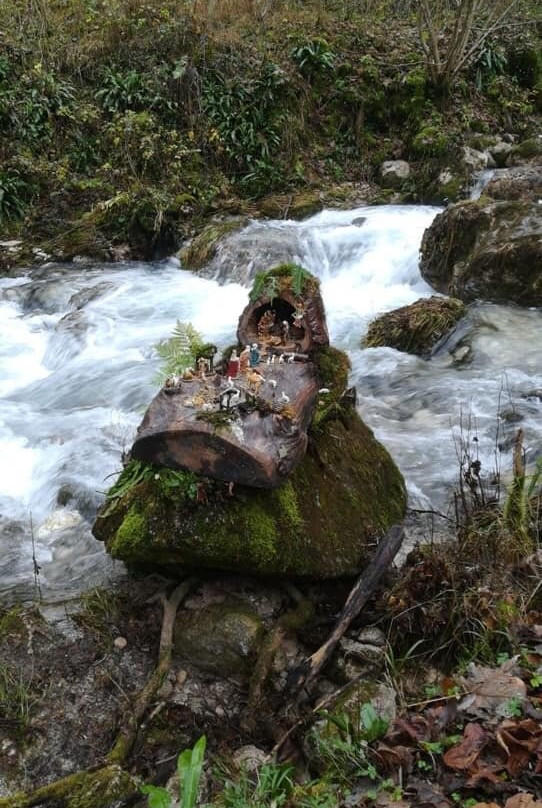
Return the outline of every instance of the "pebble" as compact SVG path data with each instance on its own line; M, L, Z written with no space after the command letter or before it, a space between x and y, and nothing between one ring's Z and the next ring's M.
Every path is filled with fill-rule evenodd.
M124 650L127 646L127 641L124 637L120 636L115 638L114 643L114 647L118 649L119 650Z

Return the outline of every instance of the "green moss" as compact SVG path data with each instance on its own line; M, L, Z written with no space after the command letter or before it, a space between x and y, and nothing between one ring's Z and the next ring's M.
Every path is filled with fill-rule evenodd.
M242 218L236 218L226 221L213 223L206 226L188 245L179 251L179 257L184 268L192 271L201 269L213 258L216 253L220 241L228 235L242 228L246 223L246 219Z
M250 536L249 552L256 566L267 566L272 564L277 554L278 534L276 521L272 513L266 511L257 500L246 502L244 507L243 518L245 530Z
M148 537L147 523L144 515L133 508L126 515L116 533L114 545L111 549L114 556L123 558L134 552L138 552L147 543Z
M299 220L312 216L322 210L323 206L322 196L321 192L309 190L294 195L288 194L280 194L267 197L259 201L258 206L258 212L265 217L274 218L287 218Z
M363 346L373 348L386 346L397 350L422 356L429 355L435 344L453 328L458 321L466 312L465 306L460 300L431 297L387 313L372 321L363 342Z
M276 495L277 502L282 519L286 522L286 528L294 531L302 529L304 522L300 512L297 494L290 480L277 490Z
M406 500L402 476L386 451L350 407L338 403L311 436L308 452L291 477L279 488L269 491L236 486L232 496L227 496L227 484L216 483L208 490L208 502L172 501L154 479L140 484L116 503L114 510L96 521L93 533L105 542L111 555L125 561L191 568L210 568L264 574L284 574L325 578L357 573L364 562L368 546L389 527L403 518Z
M93 771L84 771L68 776L36 790L28 795L19 794L12 797L0 798L0 808L29 808L36 805L47 804L61 805L65 808L109 808L112 804L126 800L138 792L139 781L116 765L112 765Z
M424 125L415 136L411 143L411 147L413 154L417 157L439 157L444 155L450 148L450 139L445 127L442 122L431 122Z
M534 137L523 141L516 146L513 151L514 155L518 156L524 159L528 159L542 155L542 139Z
M348 356L344 352L329 346L320 348L314 352L313 358L318 372L321 387L327 389L329 393L322 393L318 400L312 424L313 430L333 412L346 390L351 366Z

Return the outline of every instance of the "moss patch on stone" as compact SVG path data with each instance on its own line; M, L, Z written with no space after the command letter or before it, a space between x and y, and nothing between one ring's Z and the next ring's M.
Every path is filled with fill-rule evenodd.
M466 312L466 307L461 301L451 298L446 299L433 296L384 314L372 321L363 342L363 347L390 347L397 350L421 356L428 356L434 347L456 324Z
M215 255L220 241L228 235L240 229L246 225L247 220L242 217L219 222L214 222L208 225L185 247L179 251L179 258L184 268L190 270L198 270L204 267Z
M282 487L269 491L236 486L232 496L228 495L228 485L201 479L208 499L199 503L180 493L174 502L154 478L137 485L99 516L94 527L95 536L104 541L111 555L132 564L155 564L188 569L208 568L268 575L288 575L327 578L358 573L366 563L369 546L393 524L402 521L407 503L403 478L388 453L351 407L337 404L334 411L311 432L307 455Z

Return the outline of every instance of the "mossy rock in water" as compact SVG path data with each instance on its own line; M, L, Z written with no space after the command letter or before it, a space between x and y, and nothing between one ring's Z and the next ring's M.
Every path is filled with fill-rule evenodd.
M93 526L94 535L104 542L111 555L130 564L151 564L183 569L218 569L266 575L284 575L329 578L358 573L365 565L370 547L392 525L403 520L406 504L405 482L391 457L350 405L337 403L310 433L308 452L287 482L271 492L236 485L231 493L227 484L200 478L194 496L194 486L173 486L165 485L159 472L146 475L145 479L105 505Z
M212 604L197 610L183 610L177 617L174 636L174 657L187 661L199 668L223 676L248 674L255 661L259 646L264 634L264 629L261 618L242 601L230 602Z
M450 206L437 217L423 235L420 266L422 275L437 291L457 297L466 302L480 299L500 303L513 302L523 306L542 306L542 219L537 201L494 201L483 196L479 200L463 202Z
M219 244L223 238L230 234L239 230L246 225L247 221L246 217L238 217L224 221L214 222L208 225L184 247L179 251L178 256L184 269L195 271L203 268L215 255Z
M322 192L309 190L293 195L284 194L269 196L259 201L258 206L258 210L261 215L270 218L283 218L299 220L309 217L319 212L323 209Z
M451 330L467 310L461 300L440 298L433 296L384 314L372 321L363 342L363 347L391 347L397 350L421 356L428 356L436 344Z

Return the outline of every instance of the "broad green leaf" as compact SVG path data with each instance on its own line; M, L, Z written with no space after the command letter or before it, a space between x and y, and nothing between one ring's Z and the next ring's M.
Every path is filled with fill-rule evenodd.
M150 785L146 785L140 787L141 793L148 795L148 804L149 808L171 808L171 797L169 793L165 788Z
M188 749L179 755L177 765L181 786L181 808L194 808L197 801L199 783L201 776L206 745L206 737L202 736L196 743L192 749Z

